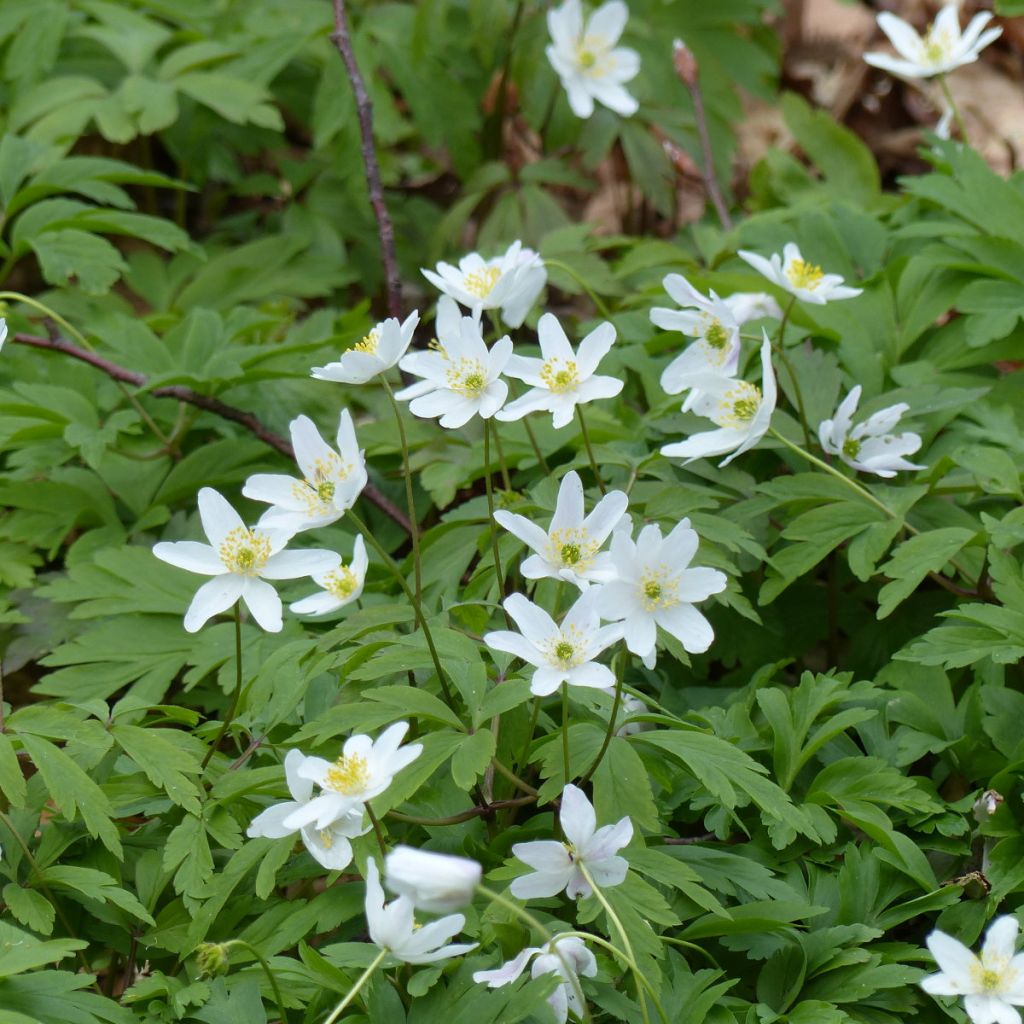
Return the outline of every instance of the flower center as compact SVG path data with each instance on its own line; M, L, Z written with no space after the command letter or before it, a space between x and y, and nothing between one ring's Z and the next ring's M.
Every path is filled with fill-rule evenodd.
M492 291L502 275L501 268L494 266L490 266L478 271L469 273L464 276L463 286L466 291L480 298L486 298Z
M557 659L565 663L570 663L574 653L574 648L572 644L567 641L563 640L555 644L554 652Z
M357 754L346 755L342 754L328 771L325 781L324 786L343 795L354 795L365 789L370 781L370 773L367 759Z
M576 388L580 381L576 362L572 360L564 361L557 357L545 361L541 367L540 376L545 386L552 392L558 394L567 392Z
M331 480L320 480L316 487L316 493L320 500L325 503L329 502L333 499L336 489L336 484Z
M581 664L586 660L586 646L582 632L576 626L571 626L557 634L548 641L548 653L549 659L553 666L563 669L571 668Z
M761 392L756 386L745 381L739 381L724 394L712 419L718 426L738 429L747 426L753 419L760 408L761 400Z
M601 34L592 34L583 37L576 46L575 56L578 69L589 77L602 77L610 71L614 64L614 59L609 51L608 40Z
M307 515L326 514L334 508L334 498L337 492L337 483L347 478L352 468L351 464L343 464L337 455L331 453L325 457L316 459L309 477L300 482L295 482L292 487L292 495L306 506Z
M727 331L722 324L720 320L714 319L704 333L704 340L715 350L724 350L728 343L729 336Z
M852 459L856 458L861 448L861 442L853 438L846 438L842 445L842 453L847 457Z
M487 376L485 368L479 360L463 358L448 369L446 374L449 388L457 393L467 397L474 398L479 397L487 386Z
M655 568L647 568L639 580L640 599L644 608L648 613L660 608L667 608L680 604L677 595L677 582L666 565L660 565Z
M328 829L321 829L319 832L320 841L325 849L330 850L334 844L334 840L332 832Z
M793 287L814 290L820 283L824 275L821 266L812 264L802 259L793 259L786 271L786 276Z
M583 572L588 568L598 550L599 545L591 540L586 530L582 528L555 529L550 535L549 544L548 561Z
M571 565L578 563L581 557L581 551L579 545L574 543L570 543L563 546L561 550L561 559L564 564Z
M978 980L979 987L983 992L990 993L994 993L998 991L1002 988L1002 977L1000 972L992 969L983 969Z
M350 568L343 566L328 574L324 579L323 587L331 594L338 599L346 599L350 597L359 585L358 577Z
M380 340L381 332L379 327L375 327L357 343L351 346L351 350L372 354L376 353Z
M230 572L255 577L265 565L271 553L271 544L269 538L262 534L242 527L236 527L228 533L219 546L218 553L222 562Z
M933 25L927 33L923 41L925 61L931 64L940 64L948 58L951 48L952 41L947 33L939 30Z

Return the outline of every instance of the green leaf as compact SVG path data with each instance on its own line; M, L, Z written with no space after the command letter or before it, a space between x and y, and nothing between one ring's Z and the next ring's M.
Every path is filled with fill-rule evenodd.
M85 292L98 295L106 293L125 271L126 265L117 249L102 237L76 229L62 229L42 233L29 239L28 243L38 257L42 273L48 283L66 287L74 276Z
M895 550L891 558L882 568L882 572L892 580L879 591L879 606L876 614L878 619L885 618L914 591L929 572L939 572L975 535L975 531L961 527L948 527L920 534L905 541Z
M118 723L111 731L115 740L128 756L141 768L152 783L162 789L173 802L196 814L200 813L200 791L196 783L188 778L187 774L199 775L202 771L199 760L182 749L183 735L174 731L140 727Z
M0 921L0 978L5 978L28 971L45 964L57 962L71 955L76 951L86 948L88 944L82 940L66 938L42 941L27 933L10 925ZM0 987L0 997L4 989Z
M478 778L483 775L495 753L496 747L495 735L489 729L483 728L468 735L456 750L451 759L451 772L453 780L461 790L468 791L475 783Z

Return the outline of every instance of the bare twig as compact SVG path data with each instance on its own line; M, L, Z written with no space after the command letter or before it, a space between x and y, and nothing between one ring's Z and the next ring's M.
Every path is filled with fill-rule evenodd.
M697 61L692 52L682 41L677 39L674 43L674 61L677 74L690 94L694 110L695 123L702 152L702 175L706 193L713 204L724 229L728 232L734 227L715 174L714 159L700 85Z
M343 60L355 99L362 142L362 155L370 198L377 224L386 282L388 311L391 317L402 318L401 283L396 257L393 227L384 197L379 164L376 153L373 135L372 105L353 50L346 9L345 0L333 0L335 30L330 36Z
M216 398L201 394L181 385L155 387L148 392L153 397L175 399L241 425L266 444L290 459L294 459L294 451L290 442L270 429L255 415L227 404ZM147 380L145 375L114 363L95 353L78 347L63 339L54 339L18 332L11 337L14 342L50 351L54 351L89 364L114 380L140 388L146 388ZM405 514L369 482L362 492L364 496L406 531L410 530L409 522Z

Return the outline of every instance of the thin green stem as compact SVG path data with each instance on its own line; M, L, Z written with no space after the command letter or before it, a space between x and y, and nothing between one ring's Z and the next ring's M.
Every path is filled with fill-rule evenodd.
M493 419L485 422L492 425L494 441L498 457L504 491L512 491L510 475L503 448L497 423Z
M287 1017L281 992L275 977L268 962L256 948L245 940L236 939L226 942L225 947L238 946L246 950L256 958L268 980L274 996L280 1018L282 1024L287 1024Z
M502 762L495 757L491 762L495 769L512 783L517 788L523 792L534 797L538 797L539 791L526 782L517 775Z
M628 656L620 652L618 656L614 697L607 728L602 744L594 760L581 778L579 784L581 786L590 780L600 765L614 735L618 711L621 703L625 665Z
M580 425L582 437L589 459L592 471L595 477L597 485L602 495L606 494L606 488L599 470L592 447L582 407L581 405L577 404L576 411Z
M230 704L223 721L214 741L207 750L201 763L201 770L205 770L228 730L237 710L242 690L242 680L243 676L242 667L241 618L240 601L235 604L235 652L236 674L235 685Z
M323 1024L333 1024L337 1021L344 1010L349 1006L377 968L381 964L388 954L388 949L382 949L371 963L366 968L343 999L334 1009Z
M403 418L392 388L386 378L382 375L381 380L392 407L398 429L403 459L403 472L414 564L416 603L420 604L422 592L422 576L419 529L414 497L409 448Z
M590 299L599 313L604 319L609 320L611 315L607 307L590 286L573 268L563 262L546 258L544 262L547 267L561 270L569 275L580 286Z
M476 891L494 903L504 908L543 936L548 947L559 959L562 965L565 979L571 984L583 1010L583 1020L589 1023L591 1018L579 979L561 951L557 942L553 942L555 937L545 925L527 910L505 896L478 883ZM560 933L561 938L566 933Z
M5 732L5 719L4 696L4 680L2 662L0 662L0 733Z
M561 686L562 720L561 732L562 736L563 774L564 783L568 784L570 780L570 757L569 734L569 705L568 682L563 682Z
M412 591L398 566L361 519L352 508L345 513L386 565L400 586L413 608L417 623L423 632L434 667L447 702L453 707L453 695L441 665L430 629L422 610L421 604Z
M787 370L796 398L801 427L804 437L805 445L809 448L812 444L810 435L804 401L800 385L791 361L785 349L785 330L797 297L793 295L785 309L780 323L777 342L774 349Z
M532 704L532 710L526 738L521 754L516 763L520 768L527 765L531 746L539 717L540 707L540 697L534 697Z
M491 426L490 421L484 421L484 475L488 514L490 539L499 600L505 598L505 587L500 558L498 535L498 525L494 517L494 511L493 484L491 476L490 457L490 448Z
M521 421L525 430L539 464L545 475L550 475L551 470L540 448L535 435L529 421L528 417L524 417Z
M969 142L966 123L959 108L954 99L948 84L946 75L942 74L937 76L940 88L957 125L963 141L965 144L969 144Z
M368 801L363 804L371 823L382 857L386 857L388 853L388 848L381 823L373 811Z

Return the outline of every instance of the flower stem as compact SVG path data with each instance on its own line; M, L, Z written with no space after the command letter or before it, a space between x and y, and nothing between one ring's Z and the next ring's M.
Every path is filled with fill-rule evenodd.
M962 141L969 146L969 142L966 123L958 106L953 97L945 74L940 74L937 78L941 90L960 132Z
M236 674L235 685L230 704L216 738L207 750L201 763L201 770L205 770L224 737L236 713L241 696L243 675L242 668L241 617L240 601L235 604L235 652Z
M610 311L589 285L573 268L563 262L546 258L544 262L546 266L561 270L570 276L581 287L591 300L600 315L606 320L610 320Z
M624 671L627 656L620 653L618 661L618 669L616 673L615 692L607 729L601 746L594 760L581 778L579 784L582 785L589 781L596 771L607 751L614 733L618 711L621 704Z
M532 704L532 710L526 738L524 746L519 758L515 763L520 768L527 766L531 746L539 717L540 707L540 698L534 697Z
M505 585L501 565L497 530L498 525L494 517L493 483L491 478L490 451L491 424L489 420L484 420L484 475L488 512L490 538L499 600L505 598Z
M447 702L452 706L453 696L439 659L432 635L422 610L421 604L412 591L398 566L361 519L352 508L345 513L374 549L393 575L413 607L416 620L424 635L432 661Z
M670 1024L664 1010L651 985L637 965L635 954L627 933L618 916L583 862L579 861L577 865L615 929L629 958L630 964L639 988L643 988L648 993L665 1024ZM644 1022L649 1024L649 1016L644 995L638 990L639 1001Z
M785 350L784 336L786 327L796 300L795 294L790 300L785 309L780 323L777 343L773 348L786 368L796 397L801 427L804 436L805 446L811 447L811 441L802 391L791 361Z
M415 505L409 449L403 418L392 388L385 376L381 375L381 380L392 407L397 425L403 458L403 470L412 549L414 562L416 603L420 604L422 592L422 578L419 528Z
M583 1020L589 1023L591 1018L579 979L556 942L552 945L553 936L549 929L538 919L528 911L504 895L478 883L475 891L507 910L543 936L550 949L559 959L565 973L565 978L572 987L583 1009Z
M561 687L562 713L562 744L564 784L568 784L570 780L570 762L569 731L569 705L568 682L563 682Z
M364 806L373 828L382 857L386 857L388 852L387 845L381 823L371 808L369 801L366 801Z
M387 948L380 950L378 954L363 972L349 991L323 1024L334 1024L339 1018L342 1012L348 1007L376 969L382 962L388 954Z
M278 1011L282 1024L287 1024L287 1018L282 996L276 979L267 961L259 951L247 941L239 939L234 939L224 943L225 947L238 946L248 951L258 961L268 980L278 1007Z
M594 454L585 420L584 414L581 405L577 404L575 408L580 424L582 437L596 481L598 487L602 495L606 494L606 488L600 473Z
M509 471L500 437L500 432L495 421L493 419L485 421L493 426L493 436L498 457L500 469L502 477L503 489L510 492L512 488Z
M540 448L535 435L527 417L523 417L522 422L535 455L542 470L546 475L550 475L551 470Z

